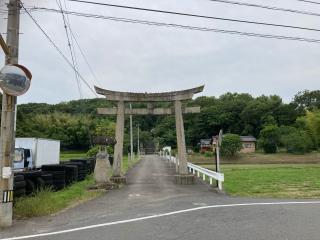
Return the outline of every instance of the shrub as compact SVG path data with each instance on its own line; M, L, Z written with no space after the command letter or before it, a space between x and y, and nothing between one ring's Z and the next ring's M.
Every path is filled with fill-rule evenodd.
M265 126L260 132L260 137L258 142L258 146L263 149L265 153L276 153L277 151L278 146L280 142L280 133L279 128L275 125L268 125L270 126Z
M91 157L95 157L99 151L100 147L101 146L96 145L96 146L91 147L86 154L87 154L87 156ZM107 146L107 150L109 154L113 154L113 148L111 146Z
M235 134L225 134L223 137L221 148L221 151L222 155L230 156L234 156L235 155L242 149L242 145L241 140L239 135Z
M283 137L287 151L287 152L292 153L303 154L311 151L313 145L310 137L307 133L306 131L298 130L296 130L296 131L287 135Z
M205 157L213 157L214 155L214 153L209 151L205 151L207 152L204 152Z

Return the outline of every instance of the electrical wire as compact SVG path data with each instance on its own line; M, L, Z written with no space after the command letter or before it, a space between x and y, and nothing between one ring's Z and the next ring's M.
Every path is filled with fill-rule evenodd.
M76 36L74 32L70 29L70 32L80 52L84 60L95 81L98 85L101 85L96 75L93 70L93 69L88 60L85 54L76 38Z
M73 65L60 49L51 38L47 33L41 26L38 22L30 13L24 6L22 2L20 0L20 4L23 9L24 9L26 13L31 19L34 23L44 35L46 38L50 43L57 51L63 58L71 68L78 72L79 77L81 80L90 90L96 97L98 97L97 93L92 89L88 83L82 76L78 71L79 70L75 69Z
M170 11L155 9L136 7L129 6L104 3L95 2L83 0L68 0L68 1L81 3L97 5L111 7L127 9L134 10L152 12L168 14L182 16L193 17L205 19L217 20L241 23L260 25L275 27L278 27L295 29L320 32L320 29L303 27L290 25L279 24L263 22L251 21L238 19L226 18L210 16L201 15L186 13Z
M320 4L320 2L316 2L307 0L295 0L297 1L309 3L316 4Z
M76 34L72 31L71 25L70 23L69 16L67 13L67 20L69 25L69 29L73 40L74 40L80 52L80 53L84 60L95 81L97 85L101 85L101 84L98 79L91 66L78 41L77 40ZM64 0L65 9L67 10L67 7L66 0Z
M250 32L237 31L221 29L204 27L193 26L187 25L168 23L151 21L142 20L127 18L123 18L115 17L100 15L85 13L67 11L65 14L82 17L101 19L114 21L121 22L139 24L154 26L160 27L177 28L181 29L208 32L222 33L227 34L255 37L271 39L285 40L298 41L313 43L320 43L320 39L316 39L300 37L280 35L267 34ZM52 12L59 13L59 10L55 9L45 8L37 8L38 10L42 10Z
M225 0L208 0L208 1L220 3L224 3L229 4L242 6L259 8L271 10L276 11L281 11L285 12L301 14L305 15L316 16L320 16L320 13L316 13L308 11L305 11L293 9L283 8L272 6L258 4L242 2L237 1Z
M78 89L79 95L80 95L80 99L82 99L82 93L81 88L80 81L78 77L78 74L76 60L74 51L73 44L71 44L70 38L67 25L68 25L66 18L64 14L64 11L62 5L61 0L56 0L56 2L58 6L60 9L64 25L66 35L68 46L70 53L73 67L75 76ZM70 30L70 25L69 28Z

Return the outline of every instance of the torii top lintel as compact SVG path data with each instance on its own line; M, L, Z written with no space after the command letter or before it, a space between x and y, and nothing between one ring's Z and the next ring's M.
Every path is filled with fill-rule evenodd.
M198 87L190 89L185 90L168 92L156 93L144 93L122 92L103 89L96 86L94 86L96 93L103 95L107 98L107 100L113 101L136 102L161 102L180 101L192 99L192 98L194 94L202 92L204 88L204 85Z

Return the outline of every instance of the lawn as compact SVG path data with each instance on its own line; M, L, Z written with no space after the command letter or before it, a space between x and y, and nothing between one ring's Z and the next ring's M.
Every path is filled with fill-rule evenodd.
M60 156L60 160L63 161L69 160L71 159L84 158L89 157L85 154L87 153L83 151L61 151Z
M225 175L224 189L228 194L236 196L275 198L320 198L320 164L260 164L240 165L226 164L221 167L222 171ZM212 165L202 165L203 167L214 170L216 166Z
M257 152L255 153L238 154L237 157L222 157L221 162L225 164L268 164L279 163L284 164L288 163L292 164L299 163L315 163L313 164L320 163L320 152L314 152L302 155L293 154L285 153L287 152L282 152L274 154L266 154ZM207 157L202 154L194 154L188 156L188 161L198 164L213 163L214 161L214 157Z

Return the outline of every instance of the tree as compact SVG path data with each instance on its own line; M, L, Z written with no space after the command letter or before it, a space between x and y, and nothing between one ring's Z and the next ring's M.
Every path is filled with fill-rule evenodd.
M221 147L221 153L224 155L229 156L233 156L237 154L242 148L242 145L241 140L239 135L235 134L225 134L223 137L223 139Z
M300 92L294 97L294 102L297 106L299 108L303 110L309 110L316 109L314 108L320 109L320 90L311 91L307 90Z
M317 110L313 111L307 111L305 116L301 117L297 119L297 125L302 129L306 131L309 135L313 143L313 147L314 149L318 149L320 146L320 112L319 110L315 111Z
M287 152L291 153L304 154L311 151L312 147L312 142L307 132L302 130L297 130L296 128L296 131L289 133L289 134L282 137L284 142L285 142L285 146L287 150Z
M275 125L268 125L263 128L260 133L260 137L258 141L258 146L262 148L263 149L265 153L276 153L280 140L280 135L279 128Z

